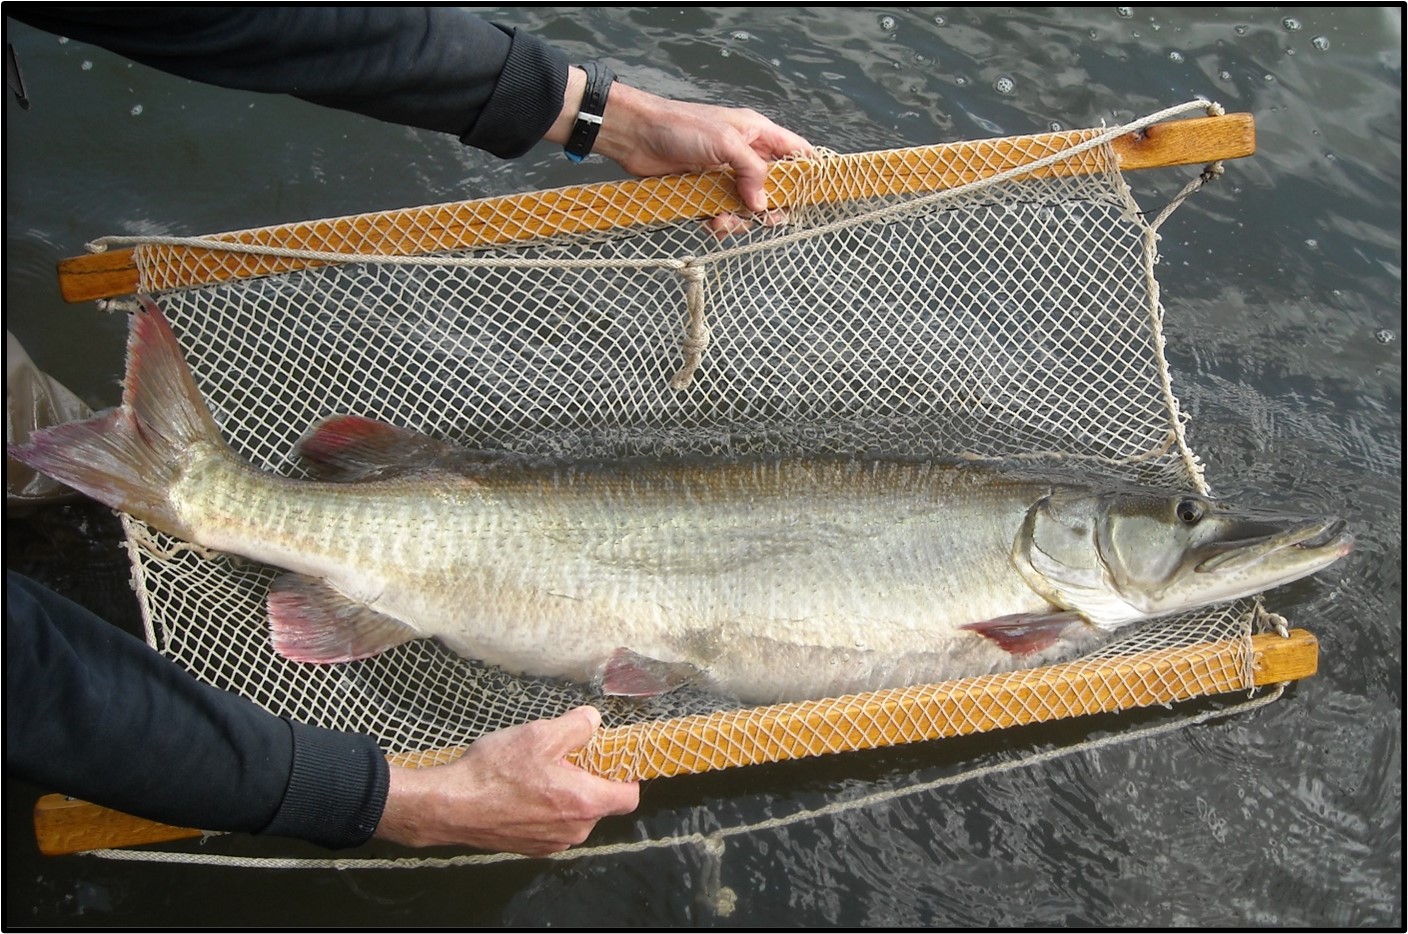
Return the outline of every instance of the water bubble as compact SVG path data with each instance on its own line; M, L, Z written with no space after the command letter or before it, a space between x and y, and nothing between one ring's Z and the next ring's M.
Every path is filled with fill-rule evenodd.
M1049 125L1050 130L1054 132L1059 132L1064 129L1063 125L1057 121L1052 121Z
M969 83L969 79L963 75L956 75L954 78L954 83L959 87L965 86Z
M1274 82L1275 78L1273 75L1268 73L1263 76L1264 81L1269 82Z
M1301 29L1302 25L1300 21L1292 17L1287 17L1282 20L1282 24L1285 29L1289 31L1297 31Z
M1318 35L1312 38L1311 43L1314 48L1321 51L1325 51L1329 49L1330 45L1329 40L1324 35Z
M131 108L130 113L133 117L138 116L143 112L143 105L137 104Z
M734 40L741 41L747 41L751 39L750 34L746 31L742 30L738 30L733 32L731 36Z
M731 56L731 50L724 48L719 49L721 57L727 58Z
M1234 27L1234 31L1237 35L1242 36L1246 35L1248 30L1247 26L1239 25Z
M1118 16L1122 18L1132 18L1134 13L1133 8L1128 6L1117 6L1116 11Z
M1318 249L1319 244L1317 240L1313 238L1309 238L1304 241L1307 247L1313 250Z
M1169 60L1175 63L1181 63L1184 61L1184 57L1182 53L1176 50L1169 52Z
M81 70L88 71L92 69L93 65L92 61L86 60L81 63Z
M1002 94L1012 94L1016 88L1016 83L1013 78L1007 75L1000 75L994 82L993 88Z
M60 44L67 44L70 40L66 37L59 37L57 41Z
M947 24L946 18L940 15L933 16L933 21L934 25L941 27L946 26Z
M879 17L878 23L881 29L886 32L891 32L897 27L897 21L893 16L883 15Z
M1226 81L1231 80L1232 77L1229 71L1223 70L1218 72L1218 77L1222 80Z
M928 64L929 59L924 54L916 52L913 57L914 63L920 65Z
M1396 335L1394 331L1383 327L1375 332L1375 337L1378 342L1386 345L1392 343L1396 340Z

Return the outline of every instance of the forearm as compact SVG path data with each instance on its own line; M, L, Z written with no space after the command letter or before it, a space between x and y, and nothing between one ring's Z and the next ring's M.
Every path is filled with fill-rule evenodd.
M564 54L527 33L505 29L453 7L298 6L294 7L145 6L113 5L8 5L5 13L43 29L100 46L163 71L225 87L287 95L396 123L449 133L469 144L507 158L520 155L541 139L561 112L568 65Z
M243 699L200 683L148 647L75 604L22 577L6 573L6 768L29 781L130 813L181 826L293 836L332 847L355 845L369 838L383 810L388 768L371 738L338 733L290 723Z

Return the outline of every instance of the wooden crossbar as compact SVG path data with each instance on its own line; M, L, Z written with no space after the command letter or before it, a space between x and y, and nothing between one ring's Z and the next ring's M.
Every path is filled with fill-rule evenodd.
M348 254L404 256L536 240L541 238L658 223L696 220L744 210L729 173L713 172L694 176L637 179L224 233L205 238L266 247L298 248ZM1078 130L838 156L873 180L864 190L826 183L828 174L815 159L781 162L771 165L766 186L771 206L786 208L804 201L824 202L947 189L1001 173L1082 142L1099 131ZM1197 164L1249 156L1255 152L1254 119L1247 113L1166 122L1116 139L1112 145L1121 170ZM133 294L140 283L133 249L117 249L59 261L60 292L69 303ZM184 247L183 277L172 287L193 287L321 265L321 261ZM1057 163L1032 177L1094 172L1094 159Z
M1232 665L1204 664L1211 659L1234 657L1224 645L1212 644L1099 660L1084 660L1026 672L1037 677L983 676L936 685L855 695L844 705L786 704L603 729L573 761L605 777L642 779L886 746L1041 722L1069 716L1164 704L1244 688L1241 675ZM33 821L40 850L47 856L165 842L200 836L202 831L156 823L60 795L47 795L36 804ZM1261 687L1313 676L1318 666L1318 642L1310 632L1292 629L1288 639L1270 633L1252 638L1253 682ZM450 762L464 751L454 748L427 755L389 756L393 764L411 764L429 759ZM1201 672L1196 686L1186 674L1192 667ZM766 747L757 740L764 735L770 738Z

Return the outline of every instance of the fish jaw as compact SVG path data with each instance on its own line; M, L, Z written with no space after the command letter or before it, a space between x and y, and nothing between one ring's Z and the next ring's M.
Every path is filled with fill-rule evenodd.
M1352 553L1356 540L1338 517L1298 521L1283 531L1256 538L1218 543L1192 555L1190 571L1145 604L1145 611L1153 615L1176 612L1194 606L1228 602L1268 591L1322 571Z

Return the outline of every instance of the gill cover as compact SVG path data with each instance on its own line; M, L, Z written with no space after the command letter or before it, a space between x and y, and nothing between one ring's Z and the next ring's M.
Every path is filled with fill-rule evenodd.
M1143 616L1115 593L1099 549L1100 525L1105 511L1104 496L1075 488L1057 487L1031 505L1013 545L1012 559L1019 571L1034 590L1058 608L1077 612L1101 629L1112 629Z

